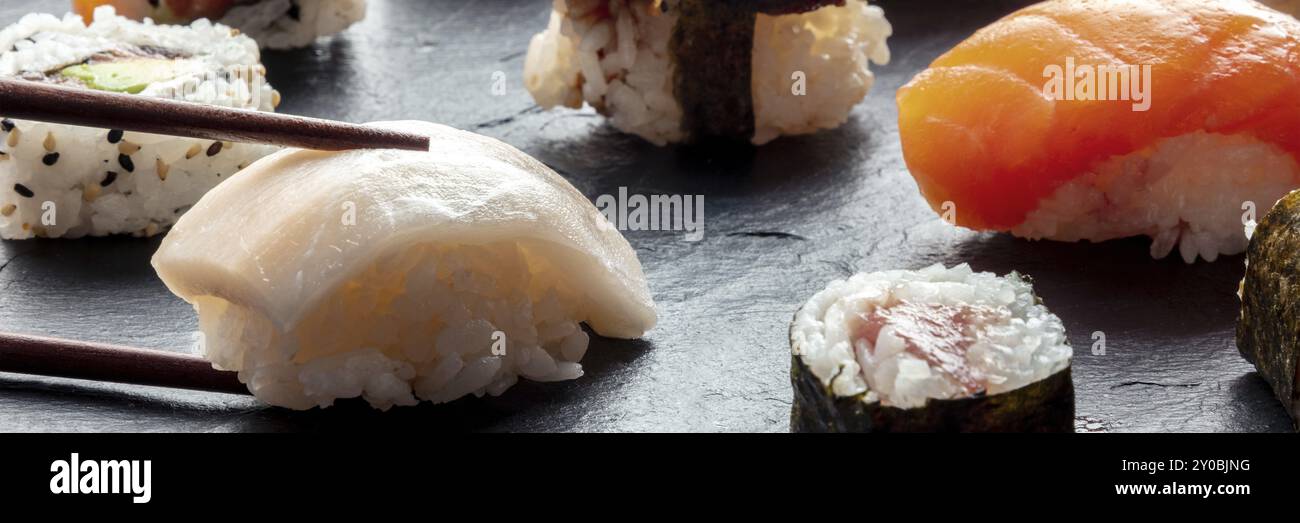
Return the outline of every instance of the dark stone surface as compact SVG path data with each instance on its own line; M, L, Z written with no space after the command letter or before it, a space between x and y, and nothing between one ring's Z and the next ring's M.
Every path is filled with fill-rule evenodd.
M704 194L706 234L702 242L684 242L680 232L630 232L659 305L660 323L643 341L594 340L581 380L551 384L521 383L502 397L376 413L353 401L325 411L295 412L262 406L250 398L0 374L0 431L167 431L414 430L563 431L786 431L792 398L786 330L794 309L828 281L857 271L969 262L976 270L1021 271L1034 277L1039 295L1065 320L1077 352L1074 367L1080 429L1115 431L1285 431L1288 419L1266 385L1237 353L1232 336L1239 305L1234 294L1243 269L1241 256L1187 266L1177 259L1150 261L1145 240L1071 244L1027 241L948 228L927 206L901 163L893 92L934 57L1019 2L894 0L883 4L895 25L894 62L878 69L877 87L841 129L812 136L782 139L757 150L727 151L657 147L617 133L589 110L538 111L520 82L527 40L545 25L549 2L382 1L373 2L368 20L337 38L304 50L265 53L272 80L284 95L283 112L349 120L423 119L441 122L500 138L547 162L591 198L627 187L636 194ZM196 322L191 308L167 292L147 264L158 240L114 239L0 242L0 329L185 351ZM0 22L8 24L27 11L63 11L66 1L4 2ZM491 92L494 71L505 72L509 87L503 97ZM1092 333L1105 332L1107 354L1091 355Z

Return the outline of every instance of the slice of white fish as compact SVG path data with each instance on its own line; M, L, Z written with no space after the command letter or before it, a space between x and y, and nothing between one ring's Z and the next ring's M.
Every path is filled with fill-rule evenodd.
M578 377L588 337L575 324L584 321L598 335L620 338L640 337L657 322L654 305L636 252L581 193L545 165L501 141L436 124L406 121L372 124L430 135L429 152L378 150L331 152L288 149L262 159L211 191L172 228L152 261L169 290L197 307L205 337L205 352L219 368L237 370L255 394L272 403L297 408L328 405L334 398L363 396L378 408L415 403L412 394L438 403L468 394L501 393L520 376L546 381ZM509 334L508 346L492 348L486 333Z

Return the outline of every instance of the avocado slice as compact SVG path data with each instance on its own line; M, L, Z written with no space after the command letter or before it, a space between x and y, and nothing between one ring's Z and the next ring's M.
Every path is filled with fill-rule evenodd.
M172 79L184 74L187 70L182 61L168 59L140 58L119 61L89 64L82 64L66 67L60 72L63 76L81 81L88 87L98 90L136 94L142 91L151 84Z

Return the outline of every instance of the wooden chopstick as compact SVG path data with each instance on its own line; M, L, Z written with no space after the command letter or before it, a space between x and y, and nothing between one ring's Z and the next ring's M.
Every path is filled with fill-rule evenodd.
M239 382L234 372L216 370L204 359L194 355L64 339L0 332L0 372L6 372L194 390L238 394L249 394L246 386Z
M428 151L429 137L422 135L336 121L225 107L63 86L10 78L0 78L0 116L54 123L222 141L268 144L329 151L381 148Z

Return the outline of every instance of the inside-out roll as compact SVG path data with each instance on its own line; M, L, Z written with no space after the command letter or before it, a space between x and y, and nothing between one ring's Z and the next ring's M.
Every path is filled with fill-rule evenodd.
M376 408L453 400L466 395L501 394L521 377L543 382L581 377L580 361L590 342L581 322L603 337L639 338L656 323L654 304L634 250L583 195L542 163L497 140L423 121L374 124L431 136L430 152L383 150L328 152L288 149L261 160L207 195L168 234L152 262L160 277L173 292L196 306L207 356L218 368L234 370L256 396L272 404L299 409L330 405L335 399L362 396Z
M192 0L73 0L73 7L79 14L88 15L98 6L109 5L116 7L123 15L136 20L150 19L163 24L187 24L200 19L207 19L236 28L251 36L264 48L283 49L310 45L319 37L331 35L342 31L365 17L367 0L209 0L197 2Z
M791 424L794 431L869 432L918 431L1069 431L1073 429L1073 390L1070 374L1071 351L1062 322L1043 305L1026 279L1015 272L1003 277L974 271L964 264L949 268L937 265L916 271L895 270L861 274L831 283L800 308L790 329L794 397Z
M151 236L167 229L208 190L257 159L276 150L273 146L204 140L4 118L0 106L0 237L8 239L120 234ZM44 83L272 112L280 96L267 82L256 43L224 26L201 21L188 26L159 26L132 21L116 15L111 7L100 7L88 26L79 17L32 14L0 32L0 76Z

